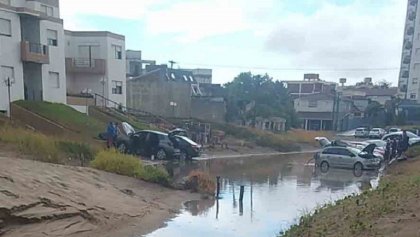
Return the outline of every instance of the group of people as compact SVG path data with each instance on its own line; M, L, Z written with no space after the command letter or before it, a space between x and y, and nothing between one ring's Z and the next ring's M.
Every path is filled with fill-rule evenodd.
M109 122L107 128L107 147L109 148L117 146L115 145L118 134L118 127L117 123L111 122Z
M408 150L409 146L409 138L406 131L403 131L402 137L399 138L389 139L387 141L385 153L385 160L390 161L396 158L402 158L403 154Z

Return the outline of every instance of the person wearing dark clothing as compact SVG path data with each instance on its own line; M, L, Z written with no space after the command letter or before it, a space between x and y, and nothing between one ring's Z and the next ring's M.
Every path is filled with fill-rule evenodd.
M409 138L406 131L404 129L403 133L402 138L399 145L400 149L399 153L399 157L408 150L409 146Z
M397 151L398 141L397 139L393 139L391 142L391 160L395 158L397 155Z
M114 124L111 122L110 121L107 127L107 147L110 148L112 147L114 143L114 139L115 129Z
M391 159L391 153L392 147L391 149L392 143L390 139L388 139L386 145L385 153L384 157L385 161L390 161Z

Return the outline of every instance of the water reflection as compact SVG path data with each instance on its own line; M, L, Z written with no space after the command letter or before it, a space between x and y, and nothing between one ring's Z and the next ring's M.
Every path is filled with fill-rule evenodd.
M303 211L311 210L318 205L336 200L372 187L377 179L377 172L364 172L356 174L351 170L339 170L331 169L325 173L321 172L312 165L305 165L312 156L307 154L266 158L253 158L197 161L189 163L172 164L167 167L175 179L180 179L193 170L201 170L209 173L212 177L221 176L220 200L203 200L186 202L180 215L167 223L167 226L152 233L148 236L153 237L157 236L161 237L178 236L193 237L198 236L202 237L211 236L276 236L276 234L294 224ZM240 200L240 186L244 186L243 201Z

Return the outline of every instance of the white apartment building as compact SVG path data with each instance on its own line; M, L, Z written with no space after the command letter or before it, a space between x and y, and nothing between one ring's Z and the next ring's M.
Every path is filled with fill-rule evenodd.
M24 99L29 100L46 101L64 103L66 102L66 81L64 57L64 37L63 22L60 18L59 4L59 0L0 0L0 111L8 111L8 96L6 84L3 81L10 77L13 83L11 89L11 97L12 101Z
M117 104L126 105L126 67L125 44L125 37L114 33L103 31L87 32L89 31L65 31L65 45L66 43L65 53L67 85L68 105L79 105L74 98L87 92L105 97L108 101L107 106L114 106Z
M404 99L415 100L420 102L420 89L419 85L420 75L420 7L417 0L408 0L407 12L403 45L402 52L401 69L399 79L399 97Z

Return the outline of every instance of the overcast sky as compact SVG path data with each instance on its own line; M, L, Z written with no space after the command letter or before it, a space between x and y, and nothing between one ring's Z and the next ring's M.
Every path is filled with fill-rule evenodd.
M352 83L359 81L366 77L373 77L375 81L385 79L397 85L401 54L407 0L225 0L60 0L62 16L66 30L104 30L126 35L126 49L142 50L144 59L152 59L164 64L171 60L177 61L180 68L212 68L214 83L225 83L232 80L239 72L267 73L277 80L295 80L303 78L304 73L321 73L321 79L338 82L338 78L345 77Z

